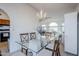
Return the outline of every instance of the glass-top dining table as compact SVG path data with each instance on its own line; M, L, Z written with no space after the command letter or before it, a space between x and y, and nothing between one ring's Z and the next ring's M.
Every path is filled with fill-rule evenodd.
M28 42L15 42L18 44L22 47L24 47L28 49L28 50L32 52L33 56L35 56L41 51L46 48L47 45L51 43L52 40L48 41L44 42L46 41L36 40L31 40Z

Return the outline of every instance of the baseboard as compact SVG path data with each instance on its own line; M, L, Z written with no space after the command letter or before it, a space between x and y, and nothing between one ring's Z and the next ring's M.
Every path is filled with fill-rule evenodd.
M74 56L78 56L78 55L65 51L64 50L65 53L70 54Z
M10 53L10 55L12 55L17 52L22 50L20 49L18 50L17 50L13 52Z

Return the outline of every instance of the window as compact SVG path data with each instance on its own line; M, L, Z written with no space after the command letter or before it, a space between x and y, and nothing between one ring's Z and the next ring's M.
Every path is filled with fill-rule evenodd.
M62 23L62 26L64 26L64 23Z
M52 23L50 23L49 26L58 26L58 24L54 22Z
M42 30L46 30L46 25L42 25Z
M42 27L45 27L47 25L42 25Z
M49 31L57 32L58 30L58 24L55 22L53 22L49 24Z

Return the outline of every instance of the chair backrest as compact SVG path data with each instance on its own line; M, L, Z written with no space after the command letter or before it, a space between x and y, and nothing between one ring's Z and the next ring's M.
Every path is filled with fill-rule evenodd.
M20 36L21 42L29 42L29 33L21 33Z
M60 44L59 40L55 40L54 45L54 47L52 55L56 54L54 55L59 56L60 56Z
M31 32L30 35L30 40L35 39L36 39L36 33L35 32Z
M50 32L45 32L46 39L50 40L52 33Z
M59 47L59 40L55 40L54 45L54 50L57 50Z

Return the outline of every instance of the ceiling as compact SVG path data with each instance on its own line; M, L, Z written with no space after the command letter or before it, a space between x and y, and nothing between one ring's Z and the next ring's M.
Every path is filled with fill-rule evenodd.
M39 10L44 9L50 16L52 15L59 14L57 15L64 14L65 13L74 11L75 8L76 10L77 4L78 3L30 3L29 5L37 11L41 11Z
M73 8L77 6L77 3L30 3L31 6L37 10L39 10L43 8L44 10L45 8L45 11L55 10L59 10L62 9L60 10L64 9L68 8L67 9L69 8Z

